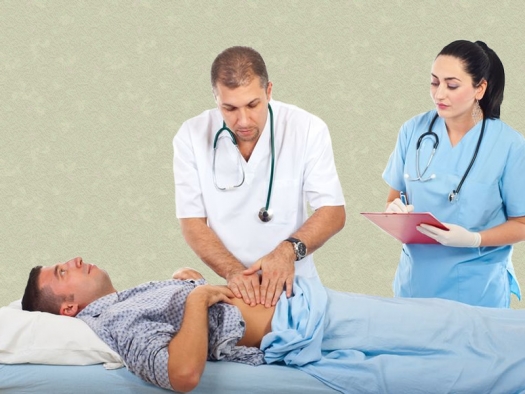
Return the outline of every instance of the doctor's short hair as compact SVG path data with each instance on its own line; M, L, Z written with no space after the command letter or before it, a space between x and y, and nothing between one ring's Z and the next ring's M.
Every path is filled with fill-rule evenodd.
M226 49L217 56L212 64L211 71L211 80L212 88L215 89L218 82L230 89L233 89L250 84L254 77L259 77L262 88L266 89L268 85L268 75L265 63L262 57L257 51L252 48L243 46L235 46Z
M473 42L465 40L457 40L445 46L437 56L444 55L452 56L458 59L463 63L465 71L470 75L473 81L474 87L477 87L483 80L487 80L487 88L485 93L479 104L483 111L485 118L490 118L494 119L500 117L500 108L502 103L505 83L505 76L503 64L495 52L487 46L484 42L480 41Z
M42 266L35 266L30 272L28 280L21 303L22 305L22 309L28 311L35 311L46 312L56 314L60 314L60 307L62 302L66 301L67 297L57 295L47 286L40 288L39 285L39 280Z

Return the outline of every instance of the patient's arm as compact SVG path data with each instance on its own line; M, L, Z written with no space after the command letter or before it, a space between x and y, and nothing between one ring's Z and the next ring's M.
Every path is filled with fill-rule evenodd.
M266 308L259 304L253 307L248 305L241 299L234 298L229 301L240 310L246 325L246 329L244 337L239 341L238 345L240 346L259 347L263 336L271 331L271 321L275 308L276 307ZM178 279L183 280L192 279L196 280L205 278L198 272L194 269L187 267L183 267L174 272L173 279Z
M247 304L255 305L259 303L260 299L259 288L259 276L257 272L246 276L243 272L246 268L225 246L217 235L207 224L206 218L183 218L179 220L181 227L183 236L188 244L201 260L220 276L226 279L228 283L228 287L232 289L237 298L243 298Z
M184 392L193 390L198 384L206 363L208 350L208 308L219 302L231 303L230 298L234 297L232 292L226 286L201 285L191 291L186 300L184 314L180 329L170 342L168 346L168 374L170 383L174 390Z

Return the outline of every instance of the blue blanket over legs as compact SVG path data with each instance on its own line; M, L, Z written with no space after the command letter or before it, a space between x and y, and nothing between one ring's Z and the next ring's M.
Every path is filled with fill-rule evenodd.
M272 332L264 337L261 346L268 363L281 362L309 373L331 387L343 393L513 393L525 392L525 310L517 310L474 307L449 300L431 299L384 298L335 291L324 288L318 280L297 277L294 284L294 296L289 299L283 293L277 305L272 324Z

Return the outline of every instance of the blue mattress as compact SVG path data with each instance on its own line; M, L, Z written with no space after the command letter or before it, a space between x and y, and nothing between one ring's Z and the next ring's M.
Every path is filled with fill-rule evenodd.
M113 370L106 370L101 364L85 366L66 366L23 364L10 365L0 364L0 393L5 394L69 394L73 393L80 394L149 394L170 393L171 391L159 388L143 381L124 368ZM277 365L264 365L255 367L243 364L227 362L207 362L204 374L199 385L192 393L197 394L210 393L244 393L261 394L265 393L310 394L336 393L334 391L310 375L290 367Z

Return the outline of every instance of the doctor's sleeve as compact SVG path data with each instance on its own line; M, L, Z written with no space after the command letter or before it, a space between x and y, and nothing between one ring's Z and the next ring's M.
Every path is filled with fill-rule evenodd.
M173 139L173 147L174 153L173 162L173 166L175 186L175 192L176 214L177 218L206 217L206 213L204 205L200 183L200 177L196 160L195 153L189 128L185 122Z
M404 172L406 157L408 142L407 122L403 125L399 131L396 144L394 149L390 156L382 176L385 182L393 189L400 191L405 189L405 185Z
M307 144L305 162L303 190L312 209L317 209L324 206L341 206L345 205L345 201L335 163L331 140L327 125L320 118L313 118L310 127Z

